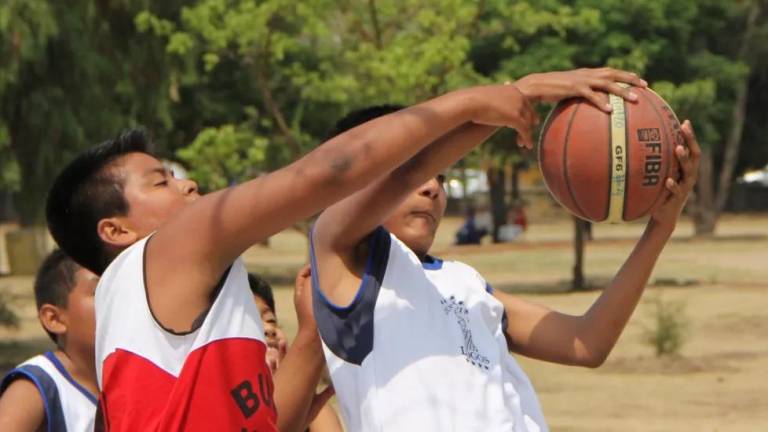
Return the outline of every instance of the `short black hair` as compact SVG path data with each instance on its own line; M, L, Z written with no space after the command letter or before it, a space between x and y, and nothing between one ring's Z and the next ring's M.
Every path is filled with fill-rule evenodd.
M349 113L337 122L329 137L331 138L369 121L379 117L393 113L405 108L405 106L393 104L384 104L382 105L370 106L353 111Z
M66 166L55 180L47 198L46 217L49 230L60 248L79 264L100 276L113 258L108 256L103 243L97 233L97 225L100 219L127 214L129 207L123 193L124 180L110 168L112 163L119 158L130 153L147 153L148 139L146 132L141 129L129 129L119 135L114 139L103 142L83 152Z
M34 294L38 311L43 304L49 304L60 307L66 308L68 304L68 296L75 285L75 275L80 268L75 262L60 249L56 249L47 256L38 270L34 284ZM54 342L58 342L55 334L50 332L44 328L48 335Z
M250 288L253 294L261 299L265 302L272 312L276 314L274 297L271 285L265 279L258 275L253 273L248 273L248 280Z

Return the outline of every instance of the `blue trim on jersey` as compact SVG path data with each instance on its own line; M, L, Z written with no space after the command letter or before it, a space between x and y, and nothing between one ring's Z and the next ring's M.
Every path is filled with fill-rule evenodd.
M425 259L421 261L422 267L426 270L438 270L442 269L443 264L443 260L426 254Z
M338 357L349 363L360 365L373 348L374 316L375 305L388 263L391 238L389 232L380 227L372 232L368 240L369 250L363 278L352 302L346 306L336 305L325 296L320 288L319 273L314 246L313 233L310 233L310 258L312 270L313 308L319 332L327 347Z
M492 294L493 294L493 288L487 281L486 284L485 289L487 293Z
M22 365L12 370L5 376L0 384L0 396L10 384L17 379L28 379L36 386L41 396L43 402L47 427L45 428L49 432L58 432L67 430L60 398L56 385L52 378L43 369L38 366L32 365Z
M366 286L373 264L373 254L370 254L367 259L362 281L353 299L348 305L344 306L337 305L327 298L321 290L317 290L320 298L330 308L338 312L343 312L352 309L359 300L364 290L362 288ZM310 247L311 245L310 256L311 266L312 270L311 275L313 286L319 286L319 278L317 269L316 258L314 251L314 246L312 232L310 234ZM375 243L375 236L372 235L368 245L373 248L377 246Z
M97 405L97 397L78 383L64 367L60 361L51 350L43 354L56 368L62 376L66 379L91 402L95 405Z

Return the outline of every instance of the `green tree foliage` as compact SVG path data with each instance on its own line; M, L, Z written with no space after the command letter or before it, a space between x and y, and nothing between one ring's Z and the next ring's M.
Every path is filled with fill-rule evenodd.
M156 91L156 83L166 80L151 39L138 36L131 22L140 2L41 1L9 0L0 4L0 85L0 138L4 138L0 151L0 161L5 161L8 153L13 155L18 175L12 175L5 183L16 181L19 189L17 205L23 225L42 223L43 203L52 177L59 171L62 161L69 159L77 151L113 135L126 126L139 123L160 131L170 126L167 98Z
M271 170L286 163L324 140L336 120L351 109L381 103L411 104L454 88L483 80L466 60L470 42L468 31L477 16L476 6L460 0L339 2L320 0L300 2L273 0L256 3L249 1L200 0L182 8L179 20L163 19L147 9L135 18L138 29L165 40L167 54L173 58L173 75L178 86L179 120L191 134L184 137L188 143L196 135L204 133L207 145L231 148L220 128L226 127L242 136L237 142L245 145L254 140L266 144L263 160L255 161L254 171ZM191 165L199 161L196 152L181 151L177 154ZM205 108L188 112L185 107ZM205 183L209 178L197 178Z
M263 166L265 158L265 151L268 141L260 137L255 137L248 131L237 130L233 125L226 125L219 128L207 128L202 131L189 146L178 150L177 154L184 160L190 162L191 168L190 175L204 185L214 190L224 188L245 178L253 178L259 174L258 167Z
M126 126L141 124L153 132L157 151L183 159L208 189L281 167L325 139L334 122L351 109L382 103L410 104L465 85L511 80L536 71L607 65L636 70L666 97L681 116L693 118L711 161L711 187L696 196L713 195L700 206L719 209L729 182L742 168L762 166L768 158L765 110L760 107L768 100L768 29L765 0L649 0L637 3L614 0L549 0L529 1L479 0L300 0L173 0L157 2L146 0L85 1L5 0L0 7L0 187L18 189L18 205L24 224L39 222L46 189L60 164L80 149L111 136ZM503 180L504 168L534 154L518 152L514 133L499 134L470 158L467 164L486 167L491 177Z

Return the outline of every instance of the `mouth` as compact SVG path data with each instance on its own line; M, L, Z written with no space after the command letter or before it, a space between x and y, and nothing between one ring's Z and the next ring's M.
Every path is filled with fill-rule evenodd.
M427 219L433 223L433 224L436 223L436 219L434 215L430 212L426 211L415 211L411 212L412 217L413 216Z

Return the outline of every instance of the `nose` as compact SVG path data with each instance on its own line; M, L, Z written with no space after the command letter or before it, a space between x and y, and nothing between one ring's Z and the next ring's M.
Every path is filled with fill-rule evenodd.
M441 188L440 184L436 178L432 178L420 186L419 190L419 194L426 197L430 199L436 199L439 195Z
M192 180L183 180L181 185L182 191L184 195L189 195L198 193L198 186L196 182Z

